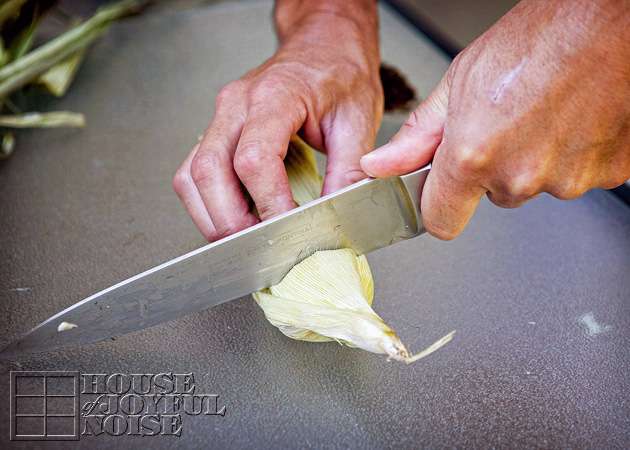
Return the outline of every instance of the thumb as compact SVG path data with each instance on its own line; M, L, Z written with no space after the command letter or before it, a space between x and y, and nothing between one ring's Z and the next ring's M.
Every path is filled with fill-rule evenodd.
M450 79L448 71L437 87L421 105L409 115L402 127L390 142L362 158L360 162L362 169L369 175L373 177L386 177L408 173L429 163L441 142L447 113L450 90Z

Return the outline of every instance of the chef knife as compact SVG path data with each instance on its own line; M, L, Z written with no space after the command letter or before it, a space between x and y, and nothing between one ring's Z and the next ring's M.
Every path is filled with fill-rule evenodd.
M169 321L249 294L279 283L294 265L318 250L351 248L358 256L416 236L425 231L420 214L421 193L431 165L406 175L380 179L366 179L341 190L172 260L97 293L51 317L6 347L0 356L45 352L103 340Z

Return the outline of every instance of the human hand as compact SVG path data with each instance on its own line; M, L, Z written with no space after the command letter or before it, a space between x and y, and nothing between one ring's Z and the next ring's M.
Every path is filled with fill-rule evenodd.
M610 188L620 185L630 177L630 3L613 0L524 0L456 58L439 85L420 107L410 115L401 129L390 142L361 160L362 169L371 176L383 177L407 173L434 161L423 190L421 209L425 226L432 235L445 240L454 238L463 230L484 193L495 204L508 208L517 207L545 191L560 199L574 199L593 187Z
M295 207L283 163L290 139L297 131L311 146L328 154L327 170L322 194L327 194L366 177L359 164L360 157L372 150L382 116L383 98L379 75L379 58L376 7L373 1L350 0L346 7L356 4L361 8L346 16L335 2L278 2L276 13L277 29L282 44L276 54L259 67L222 89L216 100L215 115L202 140L192 151L174 177L173 185L193 220L207 240L214 241L258 223L258 219L251 214L241 186L241 181L256 204L261 219L265 220Z

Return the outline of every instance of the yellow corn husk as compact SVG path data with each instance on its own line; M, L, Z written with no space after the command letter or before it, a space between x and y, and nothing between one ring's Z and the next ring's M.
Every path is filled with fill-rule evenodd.
M32 112L23 114L0 115L0 126L14 128L45 128L68 127L83 127L85 124L85 118L83 114L66 111L58 111L45 113Z
M84 47L49 69L38 77L34 83L41 85L50 93L58 97L62 97L66 93L85 57L88 48Z
M297 205L303 205L312 201L320 197L322 188L322 178L318 173L314 150L310 147L298 136L294 136L290 142L288 151L285 160L285 166L294 200Z
M11 132L6 132L2 137L0 144L0 160L4 159L8 157L12 154L15 147L15 138Z
M451 340L454 330L422 352L416 355L410 354L394 332L371 308L374 292L373 278L365 255L357 256L349 249L318 251L295 266L278 285L253 294L255 300L263 310L268 320L284 334L293 339L315 342L335 341L375 353L386 354L391 358L409 363L427 355ZM318 173L313 150L297 136L291 140L285 163L294 200L299 206L320 197L322 181Z

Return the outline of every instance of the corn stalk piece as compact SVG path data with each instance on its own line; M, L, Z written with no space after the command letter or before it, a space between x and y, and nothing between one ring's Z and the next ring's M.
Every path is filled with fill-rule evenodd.
M365 255L357 256L349 249L338 250L318 251L295 266L278 285L253 294L255 300L263 310L270 323L279 328L282 333L291 338L313 342L335 341L375 353L386 354L391 358L408 363L415 361L433 352L451 340L454 330L420 353L413 355L408 351L394 332L371 308L374 292L373 278ZM317 171L313 150L297 137L291 140L285 163L294 200L299 206L319 197L322 181Z

